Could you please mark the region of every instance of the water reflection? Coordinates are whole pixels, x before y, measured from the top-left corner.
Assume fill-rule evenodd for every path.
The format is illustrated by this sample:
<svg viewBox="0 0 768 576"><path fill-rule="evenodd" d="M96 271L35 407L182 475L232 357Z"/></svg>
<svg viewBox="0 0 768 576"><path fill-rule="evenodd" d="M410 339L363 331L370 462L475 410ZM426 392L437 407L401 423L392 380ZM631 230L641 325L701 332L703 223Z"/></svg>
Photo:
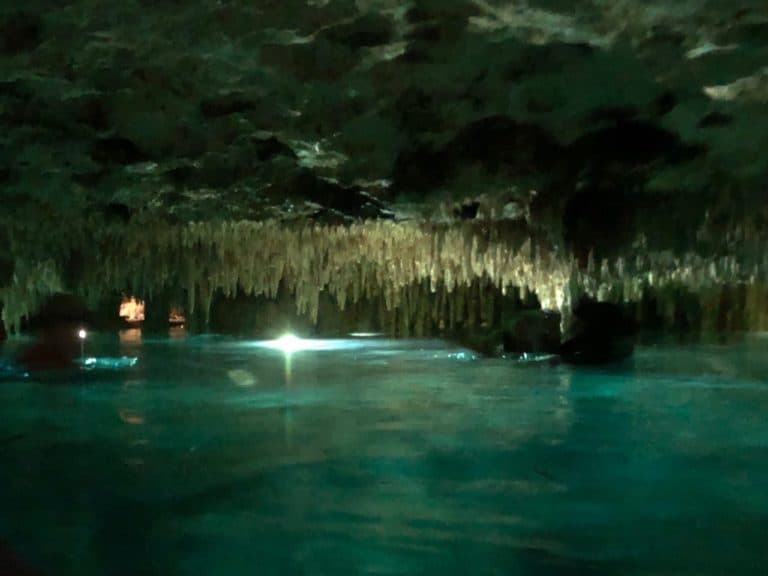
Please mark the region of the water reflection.
<svg viewBox="0 0 768 576"><path fill-rule="evenodd" d="M131 328L118 331L120 343L124 345L129 344L137 344L141 343L142 332L140 328Z"/></svg>
<svg viewBox="0 0 768 576"><path fill-rule="evenodd" d="M143 425L145 421L144 415L139 412L131 410L126 409L122 409L117 412L121 421L127 424L132 425Z"/></svg>
<svg viewBox="0 0 768 576"><path fill-rule="evenodd" d="M174 339L183 339L187 337L188 333L186 328L184 324L179 325L174 325L169 328L169 336Z"/></svg>

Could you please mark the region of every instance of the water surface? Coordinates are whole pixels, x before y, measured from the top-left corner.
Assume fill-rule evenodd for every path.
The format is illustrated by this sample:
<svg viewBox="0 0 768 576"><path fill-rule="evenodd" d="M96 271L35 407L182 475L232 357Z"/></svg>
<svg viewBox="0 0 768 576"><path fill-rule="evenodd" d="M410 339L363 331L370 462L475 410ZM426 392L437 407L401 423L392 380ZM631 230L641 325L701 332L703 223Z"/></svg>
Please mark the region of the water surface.
<svg viewBox="0 0 768 576"><path fill-rule="evenodd" d="M753 337L732 344L644 347L629 364L600 370L475 358L471 353L442 342L351 339L288 355L248 341L209 336L145 339L135 332L89 341L86 354L97 358L136 357L135 367L108 367L42 379L7 378L0 385L0 537L30 564L51 575L226 574L764 574L768 560L768 338Z"/></svg>

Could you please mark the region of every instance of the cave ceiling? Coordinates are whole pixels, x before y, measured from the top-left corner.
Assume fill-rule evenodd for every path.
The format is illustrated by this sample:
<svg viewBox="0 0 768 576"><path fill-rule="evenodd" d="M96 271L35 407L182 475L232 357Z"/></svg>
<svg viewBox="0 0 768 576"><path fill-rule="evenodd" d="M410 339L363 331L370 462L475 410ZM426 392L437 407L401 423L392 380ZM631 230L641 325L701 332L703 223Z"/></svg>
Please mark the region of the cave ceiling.
<svg viewBox="0 0 768 576"><path fill-rule="evenodd" d="M554 222L577 240L600 218L614 222L615 233L624 235L628 216L660 214L659 222L696 230L709 214L763 198L768 164L768 6L763 0L716 1L554 0L262 0L258 1L76 0L67 3L34 0L0 9L0 179L5 217L18 222L50 218L71 221L87 216L120 221L142 213L176 221L313 218L333 223L363 218L470 218L481 215ZM643 228L633 223L629 237Z"/></svg>

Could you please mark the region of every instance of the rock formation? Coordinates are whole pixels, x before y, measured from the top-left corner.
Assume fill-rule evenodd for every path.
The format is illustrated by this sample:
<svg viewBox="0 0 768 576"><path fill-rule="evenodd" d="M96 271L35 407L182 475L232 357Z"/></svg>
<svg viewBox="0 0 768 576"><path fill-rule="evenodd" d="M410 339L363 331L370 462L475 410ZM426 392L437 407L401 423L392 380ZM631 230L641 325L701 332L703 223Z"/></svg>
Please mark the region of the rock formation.
<svg viewBox="0 0 768 576"><path fill-rule="evenodd" d="M543 309L560 313L563 330L572 323L572 305L583 296L629 304L641 325L692 330L766 329L768 325L765 177L768 173L765 53L768 48L768 12L763 2L717 3L695 0L684 3L590 0L572 5L548 1L422 0L351 0L260 2L75 2L59 5L46 2L0 8L0 123L0 302L6 331L16 331L54 292L76 293L94 310L124 293L157 303L178 304L203 328L212 306L224 311L227 301L290 299L311 324L331 321L320 317L326 300L399 334L431 333L457 326L504 327L501 311L531 293Z"/></svg>

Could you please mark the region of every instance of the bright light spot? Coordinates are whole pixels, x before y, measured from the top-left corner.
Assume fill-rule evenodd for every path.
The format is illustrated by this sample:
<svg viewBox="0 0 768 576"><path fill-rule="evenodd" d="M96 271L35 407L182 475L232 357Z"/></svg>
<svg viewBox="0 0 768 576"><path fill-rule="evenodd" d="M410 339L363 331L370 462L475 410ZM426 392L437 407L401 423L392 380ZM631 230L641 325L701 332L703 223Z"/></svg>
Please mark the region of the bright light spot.
<svg viewBox="0 0 768 576"><path fill-rule="evenodd" d="M130 323L140 322L145 319L145 306L144 302L133 297L128 298L124 297L120 305L119 317Z"/></svg>
<svg viewBox="0 0 768 576"><path fill-rule="evenodd" d="M349 334L351 335L349 336L356 338L374 338L379 337L383 335L382 333L368 332L354 332Z"/></svg>
<svg viewBox="0 0 768 576"><path fill-rule="evenodd" d="M287 334L273 341L275 348L280 350L287 354L290 354L297 351L305 349L302 339L291 334Z"/></svg>
<svg viewBox="0 0 768 576"><path fill-rule="evenodd" d="M247 346L253 346L275 350L278 350L288 355L298 351L323 351L359 349L365 346L364 341L355 339L303 339L291 334L287 334L275 340L260 341L248 343Z"/></svg>
<svg viewBox="0 0 768 576"><path fill-rule="evenodd" d="M86 339L87 335L87 333L85 329L80 329L78 332L78 337L82 340Z"/></svg>

